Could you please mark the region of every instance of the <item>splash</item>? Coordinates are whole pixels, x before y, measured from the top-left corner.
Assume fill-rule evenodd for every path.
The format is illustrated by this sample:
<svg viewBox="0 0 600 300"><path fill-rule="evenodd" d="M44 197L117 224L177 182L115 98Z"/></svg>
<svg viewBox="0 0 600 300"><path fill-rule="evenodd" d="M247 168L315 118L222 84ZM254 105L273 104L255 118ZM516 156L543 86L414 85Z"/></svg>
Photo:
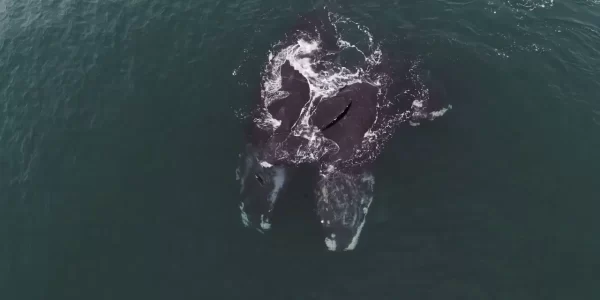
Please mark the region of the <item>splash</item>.
<svg viewBox="0 0 600 300"><path fill-rule="evenodd" d="M262 98L261 113L259 117L254 120L258 127L266 131L273 132L280 126L282 120L277 120L268 112L267 107L288 96L288 92L282 90L281 68L287 62L307 80L309 87L309 100L300 112L300 116L293 126L291 135L303 138L306 142L301 145L291 157L292 163L314 162L328 152L335 151L338 147L336 143L324 137L318 128L310 124L309 120L314 112L319 101L325 101L329 98L336 96L343 87L358 83L366 83L379 88L378 97L384 97L388 75L375 72L374 68L381 63L382 52L379 44L375 43L373 37L368 28L349 19L333 13L328 13L328 19L333 26L337 45L340 53L354 52L352 54L360 58L358 65L350 66L322 58L328 54L327 50L323 48L321 37L303 33L298 34L295 41L289 45L278 50L285 42L281 41L274 44L272 50L267 54L268 60L263 73L261 94ZM362 40L366 42L366 49L362 49L354 43L344 39L344 29L340 28L339 24L352 24L361 34Z"/></svg>
<svg viewBox="0 0 600 300"><path fill-rule="evenodd" d="M287 91L282 90L282 67L287 63L305 78L309 87L309 99L300 111L300 115L293 125L289 135L301 138L304 142L295 147L292 154L284 147L278 147L278 158L284 157L288 163L295 164L315 162L328 153L335 153L340 147L333 141L326 138L318 128L309 122L319 102L334 97L344 87L358 83L366 83L377 88L377 102L375 122L365 134L362 141L354 150L353 158L344 162L343 165L356 165L375 159L381 152L385 143L390 139L395 129L400 123L407 122L414 126L418 126L421 119L432 120L445 114L452 106L429 112L429 92L418 72L421 63L418 59L412 63L408 77L418 88L404 92L414 99L413 104L409 109L398 109L397 95L389 95L389 87L394 83L389 74L383 71L384 53L380 43L376 41L369 28L346 17L329 12L326 18L331 24L337 50L328 49L320 33L299 32L292 36L274 43L267 55L267 61L261 75L261 104L254 122L258 128L273 135L283 122L269 113L268 107L290 95ZM353 58L341 61L341 56ZM330 59L332 55L337 56L335 60Z"/></svg>
<svg viewBox="0 0 600 300"><path fill-rule="evenodd" d="M430 95L429 89L425 84L420 72L422 61L418 59L411 63L407 76L411 82L415 85L415 89L408 89L402 92L402 95L407 95L412 99L412 103L409 109L405 110L395 110L396 100L393 100L400 95L383 96L389 99L379 104L377 118L374 125L366 132L363 140L360 146L356 148L353 158L343 163L347 166L354 165L358 165L368 161L373 161L382 151L384 146L392 136L396 128L402 123L408 122L412 126L419 126L421 120L433 120L444 115L452 108L452 104L435 111L430 111L429 106Z"/></svg>
<svg viewBox="0 0 600 300"><path fill-rule="evenodd" d="M543 9L544 8L549 8L553 6L554 4L554 0L509 0L507 4L511 7L515 8L516 9L523 9L527 10L532 11L539 8Z"/></svg>

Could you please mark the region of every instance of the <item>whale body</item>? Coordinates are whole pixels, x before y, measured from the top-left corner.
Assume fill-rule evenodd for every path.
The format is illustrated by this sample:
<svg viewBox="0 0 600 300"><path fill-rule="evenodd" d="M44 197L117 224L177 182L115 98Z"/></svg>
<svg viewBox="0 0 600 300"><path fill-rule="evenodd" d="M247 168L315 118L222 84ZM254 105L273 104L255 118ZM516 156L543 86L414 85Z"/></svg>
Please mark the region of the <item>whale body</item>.
<svg viewBox="0 0 600 300"><path fill-rule="evenodd" d="M372 165L398 123L431 116L423 99L414 100L402 110L388 93L393 82L389 70L387 56L373 40L368 28L338 15L324 11L315 11L298 17L297 23L269 54L262 80L260 100L249 124L248 141L237 172L242 197L240 208L243 224L264 233L270 229L274 208L289 180L290 170L300 165L310 165L319 171L314 190L317 212L324 231L324 243L329 251L355 250L373 198L375 179ZM360 49L351 42L343 39L342 25L355 25L368 41L367 49Z"/></svg>

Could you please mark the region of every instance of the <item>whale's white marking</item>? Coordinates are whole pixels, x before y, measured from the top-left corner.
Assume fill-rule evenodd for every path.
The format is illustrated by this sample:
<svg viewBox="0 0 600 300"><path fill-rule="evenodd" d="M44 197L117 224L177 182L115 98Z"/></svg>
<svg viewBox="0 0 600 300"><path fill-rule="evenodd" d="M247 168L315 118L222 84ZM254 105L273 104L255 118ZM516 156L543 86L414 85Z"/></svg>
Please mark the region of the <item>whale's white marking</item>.
<svg viewBox="0 0 600 300"><path fill-rule="evenodd" d="M335 251L337 249L337 245L336 241L332 238L326 237L325 239L325 243L329 251Z"/></svg>
<svg viewBox="0 0 600 300"><path fill-rule="evenodd" d="M269 168L273 166L273 165L265 161L261 161L260 164L263 168Z"/></svg>
<svg viewBox="0 0 600 300"><path fill-rule="evenodd" d="M261 223L260 225L263 230L269 230L271 227L271 223L270 225L269 220L264 217L264 215L261 215Z"/></svg>
<svg viewBox="0 0 600 300"><path fill-rule="evenodd" d="M352 250L357 246L361 232L366 221L366 217L370 206L373 200L373 196L372 194L373 188L375 181L375 179L373 175L369 173L364 173L361 178L361 182L368 184L365 190L370 191L366 194L363 194L361 200L361 205L365 205L363 207L364 216L358 227L356 232L353 237L350 244L345 248L345 251Z"/></svg>
<svg viewBox="0 0 600 300"><path fill-rule="evenodd" d="M241 212L241 218L243 223L245 227L248 227L250 224L248 216L245 211L244 208L244 204L245 203L241 202L239 207Z"/></svg>

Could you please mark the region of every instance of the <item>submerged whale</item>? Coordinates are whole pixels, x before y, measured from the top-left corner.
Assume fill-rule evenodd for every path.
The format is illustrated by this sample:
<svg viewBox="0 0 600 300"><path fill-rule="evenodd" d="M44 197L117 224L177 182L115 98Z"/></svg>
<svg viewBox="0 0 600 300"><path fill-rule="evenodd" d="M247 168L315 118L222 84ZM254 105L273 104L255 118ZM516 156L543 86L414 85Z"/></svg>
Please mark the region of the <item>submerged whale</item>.
<svg viewBox="0 0 600 300"><path fill-rule="evenodd" d="M272 50L263 73L260 100L248 129L248 142L237 172L242 198L240 205L242 223L263 233L270 229L274 208L288 182L290 170L303 163L316 167L319 175L314 191L318 216L324 230L324 243L330 251L352 250L356 247L373 198L375 180L372 164L393 131L394 126L402 122L431 117L437 112L427 112L426 99L417 99L407 105L395 102L389 92L393 83L387 56L373 40L368 28L338 15L324 11L315 11L298 17L298 22ZM344 24L358 28L368 46L362 49L345 39Z"/></svg>

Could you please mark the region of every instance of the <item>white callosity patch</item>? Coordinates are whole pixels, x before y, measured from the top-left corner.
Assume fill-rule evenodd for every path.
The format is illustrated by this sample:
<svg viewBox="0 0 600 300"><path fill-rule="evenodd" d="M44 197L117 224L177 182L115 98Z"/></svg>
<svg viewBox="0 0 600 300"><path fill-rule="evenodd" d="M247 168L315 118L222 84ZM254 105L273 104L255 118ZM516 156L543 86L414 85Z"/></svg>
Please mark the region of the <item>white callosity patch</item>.
<svg viewBox="0 0 600 300"><path fill-rule="evenodd" d="M363 194L361 200L361 204L363 208L364 217L358 226L356 231L353 236L351 242L345 250L353 250L357 246L361 232L363 228L366 221L366 216L368 212L370 206L373 200L373 190L375 181L373 175L368 173L364 173L361 178L361 182L366 185L365 191L370 191Z"/></svg>
<svg viewBox="0 0 600 300"><path fill-rule="evenodd" d="M261 215L261 223L260 225L263 230L269 230L271 228L271 224L270 224L268 219L263 215Z"/></svg>
<svg viewBox="0 0 600 300"><path fill-rule="evenodd" d="M332 238L328 237L325 238L325 243L328 249L328 250L333 251L337 250L337 245L336 241Z"/></svg>
<svg viewBox="0 0 600 300"><path fill-rule="evenodd" d="M273 166L273 165L265 161L261 161L260 164L263 168L269 168Z"/></svg>

